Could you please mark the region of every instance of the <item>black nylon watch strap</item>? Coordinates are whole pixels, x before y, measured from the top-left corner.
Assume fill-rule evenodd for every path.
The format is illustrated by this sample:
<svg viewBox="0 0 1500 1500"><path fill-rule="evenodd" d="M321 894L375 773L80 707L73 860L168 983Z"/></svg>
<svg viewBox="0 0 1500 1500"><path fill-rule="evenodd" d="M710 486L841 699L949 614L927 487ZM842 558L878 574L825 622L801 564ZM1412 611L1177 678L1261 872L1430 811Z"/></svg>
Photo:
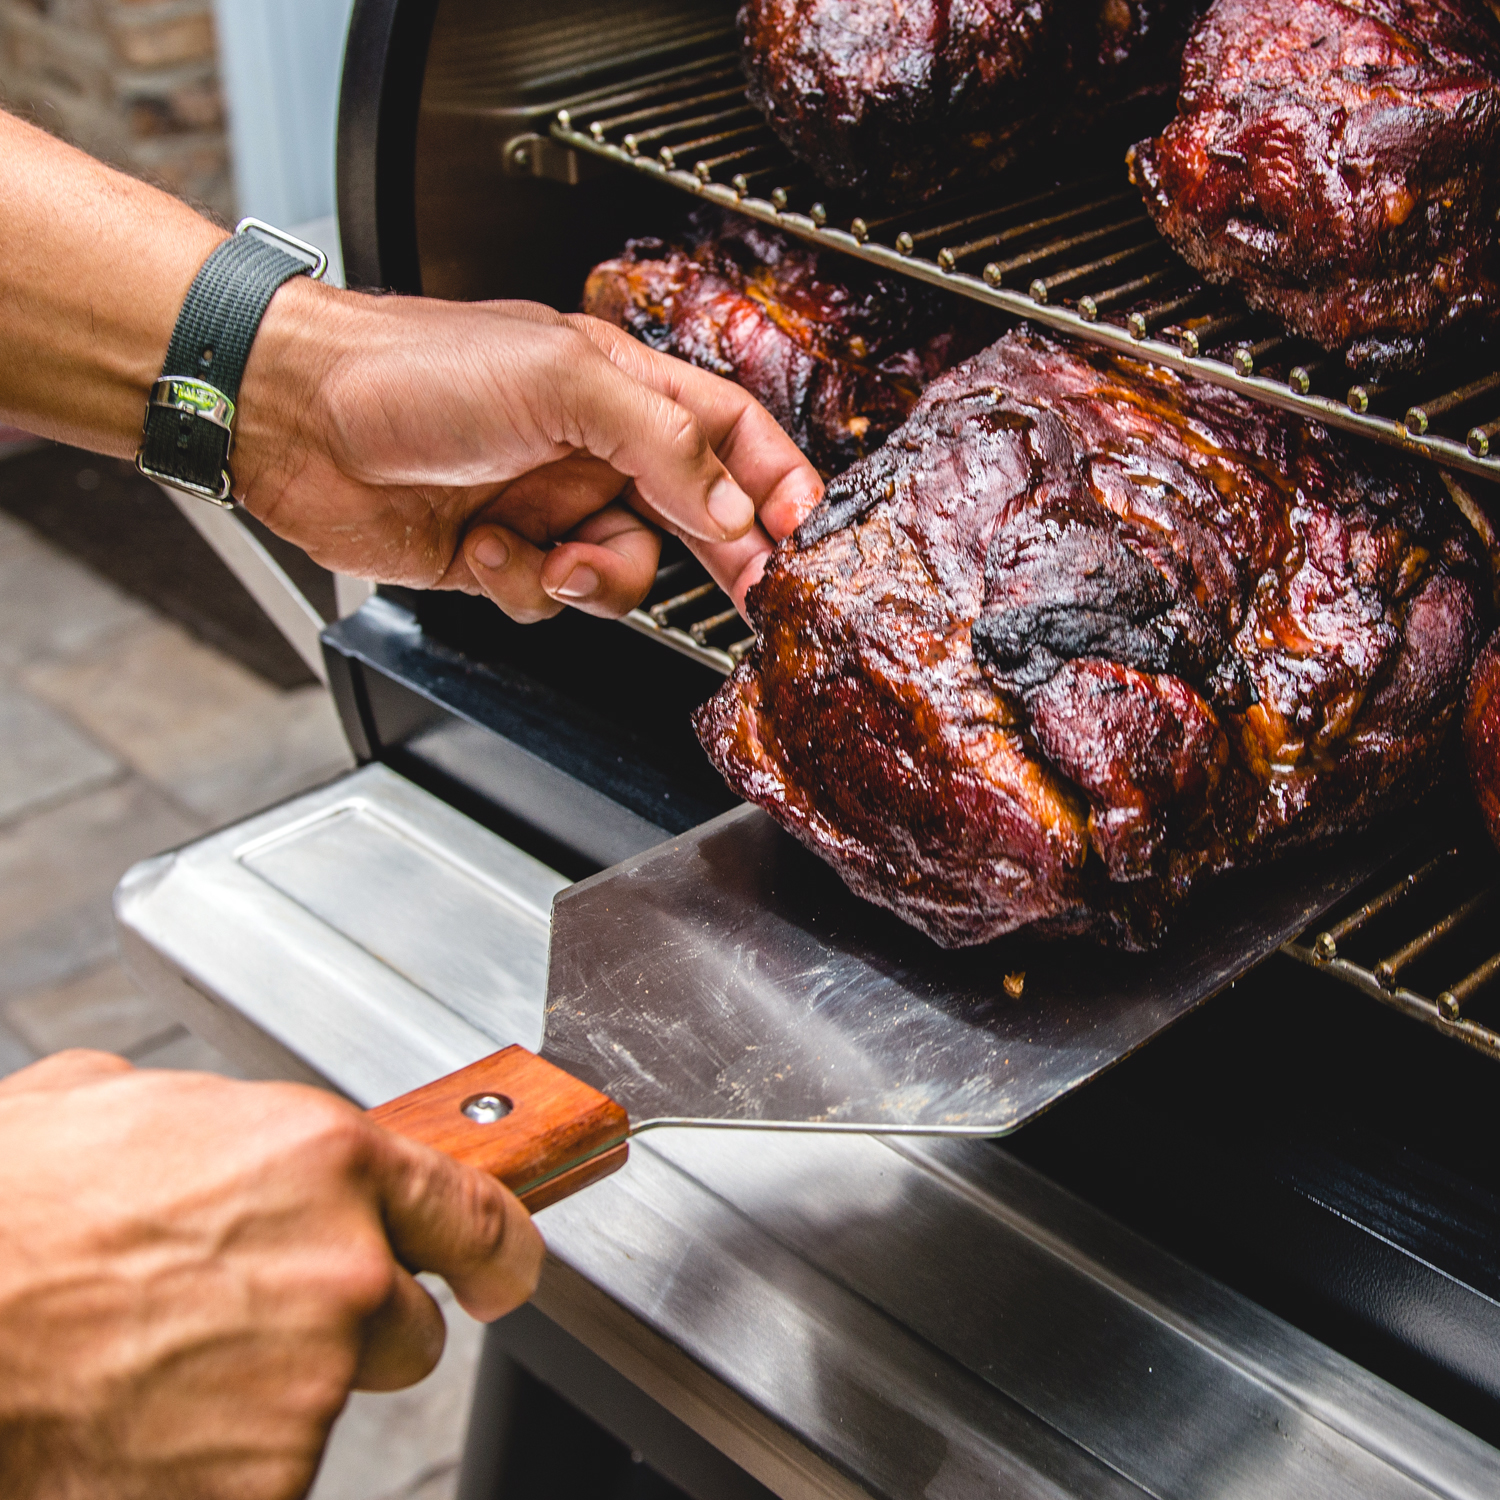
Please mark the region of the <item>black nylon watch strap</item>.
<svg viewBox="0 0 1500 1500"><path fill-rule="evenodd" d="M174 328L163 371L148 406L137 464L142 472L205 497L228 502L230 483L228 465L234 409L248 356L263 316L275 292L291 277L313 271L309 262L243 232L223 242L214 250L193 281Z"/></svg>

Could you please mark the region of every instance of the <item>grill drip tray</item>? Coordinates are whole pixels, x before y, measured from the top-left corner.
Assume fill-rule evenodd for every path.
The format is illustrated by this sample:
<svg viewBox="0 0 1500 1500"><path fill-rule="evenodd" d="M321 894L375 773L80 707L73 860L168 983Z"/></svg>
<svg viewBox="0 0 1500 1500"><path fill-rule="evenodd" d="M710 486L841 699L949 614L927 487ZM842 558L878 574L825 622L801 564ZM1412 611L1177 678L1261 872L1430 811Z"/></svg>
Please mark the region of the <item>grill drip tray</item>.
<svg viewBox="0 0 1500 1500"><path fill-rule="evenodd" d="M1122 165L1088 152L1095 170L1059 183L1026 168L911 209L886 213L827 195L788 153L747 100L731 33L707 40L695 58L561 101L550 139L588 157L604 159L817 244L954 292L1081 339L1150 360L1264 402L1438 460L1448 468L1500 479L1500 371L1440 369L1395 386L1351 385L1343 361L1248 310L1241 299L1198 281L1153 226ZM560 180L578 181L577 157L563 152Z"/></svg>

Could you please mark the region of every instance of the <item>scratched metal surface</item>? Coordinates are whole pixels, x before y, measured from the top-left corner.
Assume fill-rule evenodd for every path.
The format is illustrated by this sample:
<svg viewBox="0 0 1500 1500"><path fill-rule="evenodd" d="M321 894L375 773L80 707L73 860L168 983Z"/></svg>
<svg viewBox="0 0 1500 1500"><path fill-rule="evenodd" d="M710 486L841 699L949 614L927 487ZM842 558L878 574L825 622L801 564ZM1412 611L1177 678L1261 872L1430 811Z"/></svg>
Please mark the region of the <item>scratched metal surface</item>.
<svg viewBox="0 0 1500 1500"><path fill-rule="evenodd" d="M554 903L543 1056L614 1097L630 1112L635 1127L686 1122L983 1135L1003 1135L1125 1056L1258 963L1382 866L1406 843L1405 825L1219 881L1180 918L1175 936L1152 956L1123 955L1082 942L1006 938L977 949L947 953L882 910L854 898L831 871L759 811L747 805L559 893ZM1004 976L1025 972L1021 999L1006 994Z"/></svg>

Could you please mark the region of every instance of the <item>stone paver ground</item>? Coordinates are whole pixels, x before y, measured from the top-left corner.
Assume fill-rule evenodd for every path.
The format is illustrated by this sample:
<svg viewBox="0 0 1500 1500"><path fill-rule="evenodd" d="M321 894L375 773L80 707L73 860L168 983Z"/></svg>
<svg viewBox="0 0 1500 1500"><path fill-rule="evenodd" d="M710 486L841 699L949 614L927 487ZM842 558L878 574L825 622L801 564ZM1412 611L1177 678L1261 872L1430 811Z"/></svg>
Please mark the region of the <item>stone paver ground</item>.
<svg viewBox="0 0 1500 1500"><path fill-rule="evenodd" d="M141 1066L235 1070L136 985L118 962L109 901L116 881L132 863L327 780L352 764L331 703L319 686L279 690L130 597L0 513L0 1074L61 1048L84 1045L120 1052ZM452 1500L480 1329L436 1287L449 1318L449 1348L438 1371L410 1393L356 1396L340 1419L313 1500Z"/></svg>

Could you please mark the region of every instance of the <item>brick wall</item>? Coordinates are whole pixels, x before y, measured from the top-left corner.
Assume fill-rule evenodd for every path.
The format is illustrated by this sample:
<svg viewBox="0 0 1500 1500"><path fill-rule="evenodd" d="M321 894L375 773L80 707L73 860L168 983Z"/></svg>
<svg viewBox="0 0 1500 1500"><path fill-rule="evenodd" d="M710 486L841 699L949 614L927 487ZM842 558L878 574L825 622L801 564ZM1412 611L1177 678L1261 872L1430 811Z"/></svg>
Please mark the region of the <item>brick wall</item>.
<svg viewBox="0 0 1500 1500"><path fill-rule="evenodd" d="M0 0L0 95L6 105L96 155L161 184L226 218L233 214L233 196L211 0Z"/></svg>

